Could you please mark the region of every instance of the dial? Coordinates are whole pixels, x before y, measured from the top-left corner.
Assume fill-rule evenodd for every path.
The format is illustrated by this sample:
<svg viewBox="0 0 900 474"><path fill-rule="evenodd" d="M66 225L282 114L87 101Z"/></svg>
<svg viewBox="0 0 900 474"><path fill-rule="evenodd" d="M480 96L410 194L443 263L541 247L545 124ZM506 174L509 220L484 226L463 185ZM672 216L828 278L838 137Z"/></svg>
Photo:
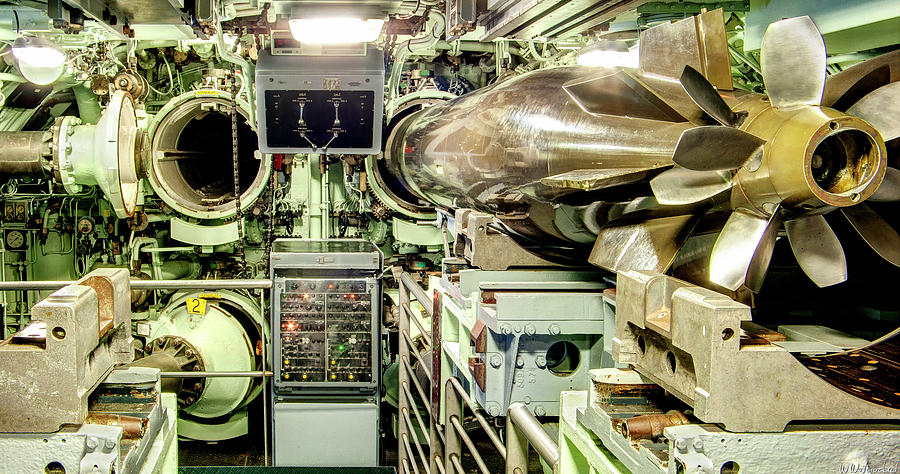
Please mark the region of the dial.
<svg viewBox="0 0 900 474"><path fill-rule="evenodd" d="M16 230L12 230L7 232L5 239L6 246L12 250L18 250L24 248L26 240L23 232Z"/></svg>
<svg viewBox="0 0 900 474"><path fill-rule="evenodd" d="M94 229L94 224L92 220L86 217L79 219L76 227L81 234L86 235L91 233Z"/></svg>

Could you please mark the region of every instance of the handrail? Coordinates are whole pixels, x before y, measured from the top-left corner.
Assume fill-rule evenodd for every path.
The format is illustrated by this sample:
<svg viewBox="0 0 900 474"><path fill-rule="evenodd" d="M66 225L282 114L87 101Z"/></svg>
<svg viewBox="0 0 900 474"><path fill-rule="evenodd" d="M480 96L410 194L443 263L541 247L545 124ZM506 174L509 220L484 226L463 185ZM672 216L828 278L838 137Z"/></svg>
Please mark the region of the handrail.
<svg viewBox="0 0 900 474"><path fill-rule="evenodd" d="M152 280L132 279L130 283L131 289L198 289L213 290L236 289L268 289L272 287L272 279L235 279L213 280ZM56 290L72 284L77 284L77 281L54 280L34 280L30 281L6 281L0 282L0 291L39 290Z"/></svg>
<svg viewBox="0 0 900 474"><path fill-rule="evenodd" d="M436 340L440 338L439 322L432 321L432 331L427 331L417 317L422 313L414 312L410 307L414 299L428 316L432 317L439 306L439 300L433 298L407 273L402 273L400 277L399 294L400 317L398 327L400 337L398 354L399 374L398 414L399 418L398 437L402 445L398 447L398 471L407 474L445 474L443 446L446 442L446 436L440 429L439 411L440 399L435 399L434 390L436 384L434 380L440 376L440 365L435 366L432 359L432 372L427 374L427 380L419 381L411 365L413 359L422 364L426 363L418 352L410 335L410 320L415 324L425 342L428 349L434 348ZM427 430L409 385L414 385L415 390L429 414ZM409 413L411 410L422 433L428 435L424 444L418 435ZM415 449L410 445L415 443Z"/></svg>
<svg viewBox="0 0 900 474"><path fill-rule="evenodd" d="M552 466L555 473L559 462L559 446L544 429L542 425L522 402L510 404L507 415L507 456L506 474L513 474L523 473L527 471L528 445L533 446L542 459Z"/></svg>
<svg viewBox="0 0 900 474"><path fill-rule="evenodd" d="M433 316L433 311L432 298L428 296L427 292L413 280L410 274L403 272L400 277L401 283L414 297L420 304L428 315L429 317Z"/></svg>
<svg viewBox="0 0 900 474"><path fill-rule="evenodd" d="M506 474L526 474L529 449L533 446L542 459L556 470L559 464L559 447L537 419L522 403L514 403L508 408L505 444L457 377L441 378L439 368L433 367L427 381L423 380L424 386L415 375L410 362L414 359L421 363L425 362L417 352L410 335L411 321L417 326L426 342L430 342L433 357L441 358L440 293L435 292L433 299L406 272L400 275L400 348L397 361L400 365L399 424L398 471L407 474L423 472L430 474L444 474L445 468L449 472L463 472L462 449L468 449L479 472L489 473L483 457L463 425L470 412L504 461ZM425 423L415 403L411 384L429 413L428 440L421 440L416 434L416 427L409 412L413 412L419 429L424 433ZM408 307L413 300L417 301L431 318L432 330L428 332L417 319L418 314ZM443 398L443 416L438 416ZM426 445L430 458L425 460Z"/></svg>

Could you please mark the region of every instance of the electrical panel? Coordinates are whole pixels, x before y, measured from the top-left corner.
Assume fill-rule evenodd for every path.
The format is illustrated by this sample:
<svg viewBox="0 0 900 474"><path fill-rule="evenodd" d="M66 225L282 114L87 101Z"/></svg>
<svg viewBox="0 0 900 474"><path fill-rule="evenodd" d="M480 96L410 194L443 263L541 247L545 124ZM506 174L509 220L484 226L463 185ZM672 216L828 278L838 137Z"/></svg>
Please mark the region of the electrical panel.
<svg viewBox="0 0 900 474"><path fill-rule="evenodd" d="M272 301L275 383L276 392L287 395L321 391L332 393L338 391L358 392L376 390L380 372L379 359L381 288L379 277L382 258L378 248L366 241L339 239L321 241L301 239L279 239L273 244L272 261L273 290Z"/></svg>
<svg viewBox="0 0 900 474"><path fill-rule="evenodd" d="M283 385L297 383L346 382L372 382L374 378L373 349L373 313L373 298L377 289L377 282L373 279L286 279L280 298L280 336L281 357L279 361L279 382Z"/></svg>
<svg viewBox="0 0 900 474"><path fill-rule="evenodd" d="M469 32L474 31L479 13L483 12L487 7L487 0L447 0L446 5L446 35L448 40L457 39Z"/></svg>
<svg viewBox="0 0 900 474"><path fill-rule="evenodd" d="M284 52L297 50L286 42L280 47L272 47L275 54L265 51L260 52L256 73L258 133L260 150L265 153L303 153L374 154L381 151L384 86L384 64L382 52L374 48L361 55L357 52L311 55L289 55Z"/></svg>

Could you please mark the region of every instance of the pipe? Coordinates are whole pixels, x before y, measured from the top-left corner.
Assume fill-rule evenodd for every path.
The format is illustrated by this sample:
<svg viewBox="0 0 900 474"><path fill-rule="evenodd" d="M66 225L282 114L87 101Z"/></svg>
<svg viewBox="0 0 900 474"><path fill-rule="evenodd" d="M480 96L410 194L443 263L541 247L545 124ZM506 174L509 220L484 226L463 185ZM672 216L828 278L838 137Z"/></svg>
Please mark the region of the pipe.
<svg viewBox="0 0 900 474"><path fill-rule="evenodd" d="M529 50L533 58L539 62L546 62L551 60L552 58L545 57L538 53L535 47L534 41L527 41Z"/></svg>
<svg viewBox="0 0 900 474"><path fill-rule="evenodd" d="M388 84L388 103L395 99L398 93L400 79L406 59L418 51L433 49L438 42L445 28L446 24L444 15L432 9L429 13L428 22L425 27L425 31L423 35L418 37L412 38L397 45L394 49L394 62ZM435 36L434 31L439 33Z"/></svg>
<svg viewBox="0 0 900 474"><path fill-rule="evenodd" d="M183 252L195 252L198 248L191 246L182 246L180 247L162 247L141 249L142 252L153 253Z"/></svg>
<svg viewBox="0 0 900 474"><path fill-rule="evenodd" d="M199 276L201 270L199 262L180 259L174 259L161 262L158 269L154 270L152 265L142 265L141 272L150 273L157 272L156 278L170 280L179 280L184 278L188 278L192 275Z"/></svg>
<svg viewBox="0 0 900 474"><path fill-rule="evenodd" d="M439 50L453 50L470 52L495 53L495 46L491 43L484 43L473 41L455 41L452 43L441 40L434 44L434 49ZM516 46L509 46L509 52L520 57L522 53L520 48Z"/></svg>
<svg viewBox="0 0 900 474"><path fill-rule="evenodd" d="M9 82L26 83L29 81L23 77L10 73L0 73L0 82Z"/></svg>
<svg viewBox="0 0 900 474"><path fill-rule="evenodd" d="M13 35L3 35L0 39L13 40L22 32L29 31L49 31L51 28L51 21L45 12L39 9L23 6L2 6L0 9L0 31L11 32Z"/></svg>
<svg viewBox="0 0 900 474"><path fill-rule="evenodd" d="M199 371L195 372L179 371L174 371L172 372L160 372L159 374L160 378L194 378L217 377L235 378L240 377L251 377L255 378L264 377L273 377L273 371Z"/></svg>
<svg viewBox="0 0 900 474"><path fill-rule="evenodd" d="M325 163L324 171L321 175L320 184L321 185L320 192L321 232L321 238L326 239L330 238L330 225L331 221L330 212L330 186L328 178L328 165ZM327 156L323 154L319 159L327 161Z"/></svg>
<svg viewBox="0 0 900 474"><path fill-rule="evenodd" d="M81 120L86 124L97 124L101 115L101 109L97 95L88 87L82 83L78 83L72 87Z"/></svg>
<svg viewBox="0 0 900 474"><path fill-rule="evenodd" d="M255 131L257 129L255 103L255 95L253 86L249 82L254 77L253 68L249 61L240 56L229 51L225 46L221 21L217 13L216 18L216 45L218 54L223 60L234 64L240 67L242 73L247 82L247 88L249 112L248 122Z"/></svg>
<svg viewBox="0 0 900 474"><path fill-rule="evenodd" d="M131 284L131 289L174 289L178 290L189 289L212 290L239 289L270 289L273 281L266 279L242 279L220 280L150 280L132 279ZM77 281L59 281L46 280L42 281L10 281L0 282L0 291L43 290L55 290L68 285L77 284Z"/></svg>
<svg viewBox="0 0 900 474"><path fill-rule="evenodd" d="M46 168L50 166L50 162L46 157L50 156L49 137L49 132L41 131L22 131L18 132L0 132L0 175L14 175L18 177L46 177Z"/></svg>
<svg viewBox="0 0 900 474"><path fill-rule="evenodd" d="M557 466L559 459L559 449L557 443L547 434L542 425L522 403L515 403L509 406L508 417L512 425L521 432L542 458L551 466Z"/></svg>

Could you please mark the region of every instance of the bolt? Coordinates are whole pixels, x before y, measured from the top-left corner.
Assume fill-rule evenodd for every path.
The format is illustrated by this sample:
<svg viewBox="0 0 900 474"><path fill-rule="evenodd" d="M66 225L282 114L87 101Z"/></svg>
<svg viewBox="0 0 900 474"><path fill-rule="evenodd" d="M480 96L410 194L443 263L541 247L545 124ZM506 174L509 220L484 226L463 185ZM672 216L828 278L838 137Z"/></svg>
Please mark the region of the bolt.
<svg viewBox="0 0 900 474"><path fill-rule="evenodd" d="M514 329L515 332L518 333L522 332L522 326L520 325L516 325Z"/></svg>
<svg viewBox="0 0 900 474"><path fill-rule="evenodd" d="M66 134L67 136L71 136L74 135L74 129L70 127L68 129L67 127Z"/></svg>
<svg viewBox="0 0 900 474"><path fill-rule="evenodd" d="M98 440L94 437L89 435L86 439L85 443L88 450L93 450L97 448L98 446Z"/></svg>
<svg viewBox="0 0 900 474"><path fill-rule="evenodd" d="M556 324L551 324L549 327L549 333L552 335L556 335L560 334L561 331L560 327Z"/></svg>
<svg viewBox="0 0 900 474"><path fill-rule="evenodd" d="M536 416L544 416L546 415L546 411L543 406L537 406L536 408L535 406L534 412Z"/></svg>
<svg viewBox="0 0 900 474"><path fill-rule="evenodd" d="M678 438L675 443L675 446L678 451L682 453L686 453L687 452L688 444L686 440L682 438Z"/></svg>
<svg viewBox="0 0 900 474"><path fill-rule="evenodd" d="M194 355L194 354L193 350L189 349L185 351L185 356L188 357L193 357Z"/></svg>
<svg viewBox="0 0 900 474"><path fill-rule="evenodd" d="M105 450L108 452L114 449L116 445L116 443L112 440L106 440L104 446L105 446Z"/></svg>
<svg viewBox="0 0 900 474"><path fill-rule="evenodd" d="M546 367L546 357L542 355L536 356L535 363L538 368L542 368Z"/></svg>
<svg viewBox="0 0 900 474"><path fill-rule="evenodd" d="M73 149L71 144L67 144L65 148L65 150L67 154L72 152L72 148Z"/></svg>
<svg viewBox="0 0 900 474"><path fill-rule="evenodd" d="M528 405L529 404L533 401L532 400L530 396L525 396L523 399L524 404Z"/></svg>
<svg viewBox="0 0 900 474"><path fill-rule="evenodd" d="M699 438L695 438L693 442L693 446L694 450L698 452L702 452L703 448L703 441Z"/></svg>
<svg viewBox="0 0 900 474"><path fill-rule="evenodd" d="M521 356L517 356L516 361L516 367L519 368L523 368L524 366L524 360Z"/></svg>
<svg viewBox="0 0 900 474"><path fill-rule="evenodd" d="M202 388L202 384L199 382L198 382L194 384L193 389L196 390L200 390Z"/></svg>
<svg viewBox="0 0 900 474"><path fill-rule="evenodd" d="M500 415L500 409L498 405L492 403L492 404L489 405L488 410L489 415L495 417Z"/></svg>
<svg viewBox="0 0 900 474"><path fill-rule="evenodd" d="M536 330L534 326L530 324L525 326L525 333L530 336L535 334Z"/></svg>
<svg viewBox="0 0 900 474"><path fill-rule="evenodd" d="M493 354L490 359L490 362L491 366L495 368L499 368L502 364L502 357L498 354Z"/></svg>
<svg viewBox="0 0 900 474"><path fill-rule="evenodd" d="M502 325L500 329L501 329L501 331L504 335L508 335L512 332L510 327L506 325Z"/></svg>

